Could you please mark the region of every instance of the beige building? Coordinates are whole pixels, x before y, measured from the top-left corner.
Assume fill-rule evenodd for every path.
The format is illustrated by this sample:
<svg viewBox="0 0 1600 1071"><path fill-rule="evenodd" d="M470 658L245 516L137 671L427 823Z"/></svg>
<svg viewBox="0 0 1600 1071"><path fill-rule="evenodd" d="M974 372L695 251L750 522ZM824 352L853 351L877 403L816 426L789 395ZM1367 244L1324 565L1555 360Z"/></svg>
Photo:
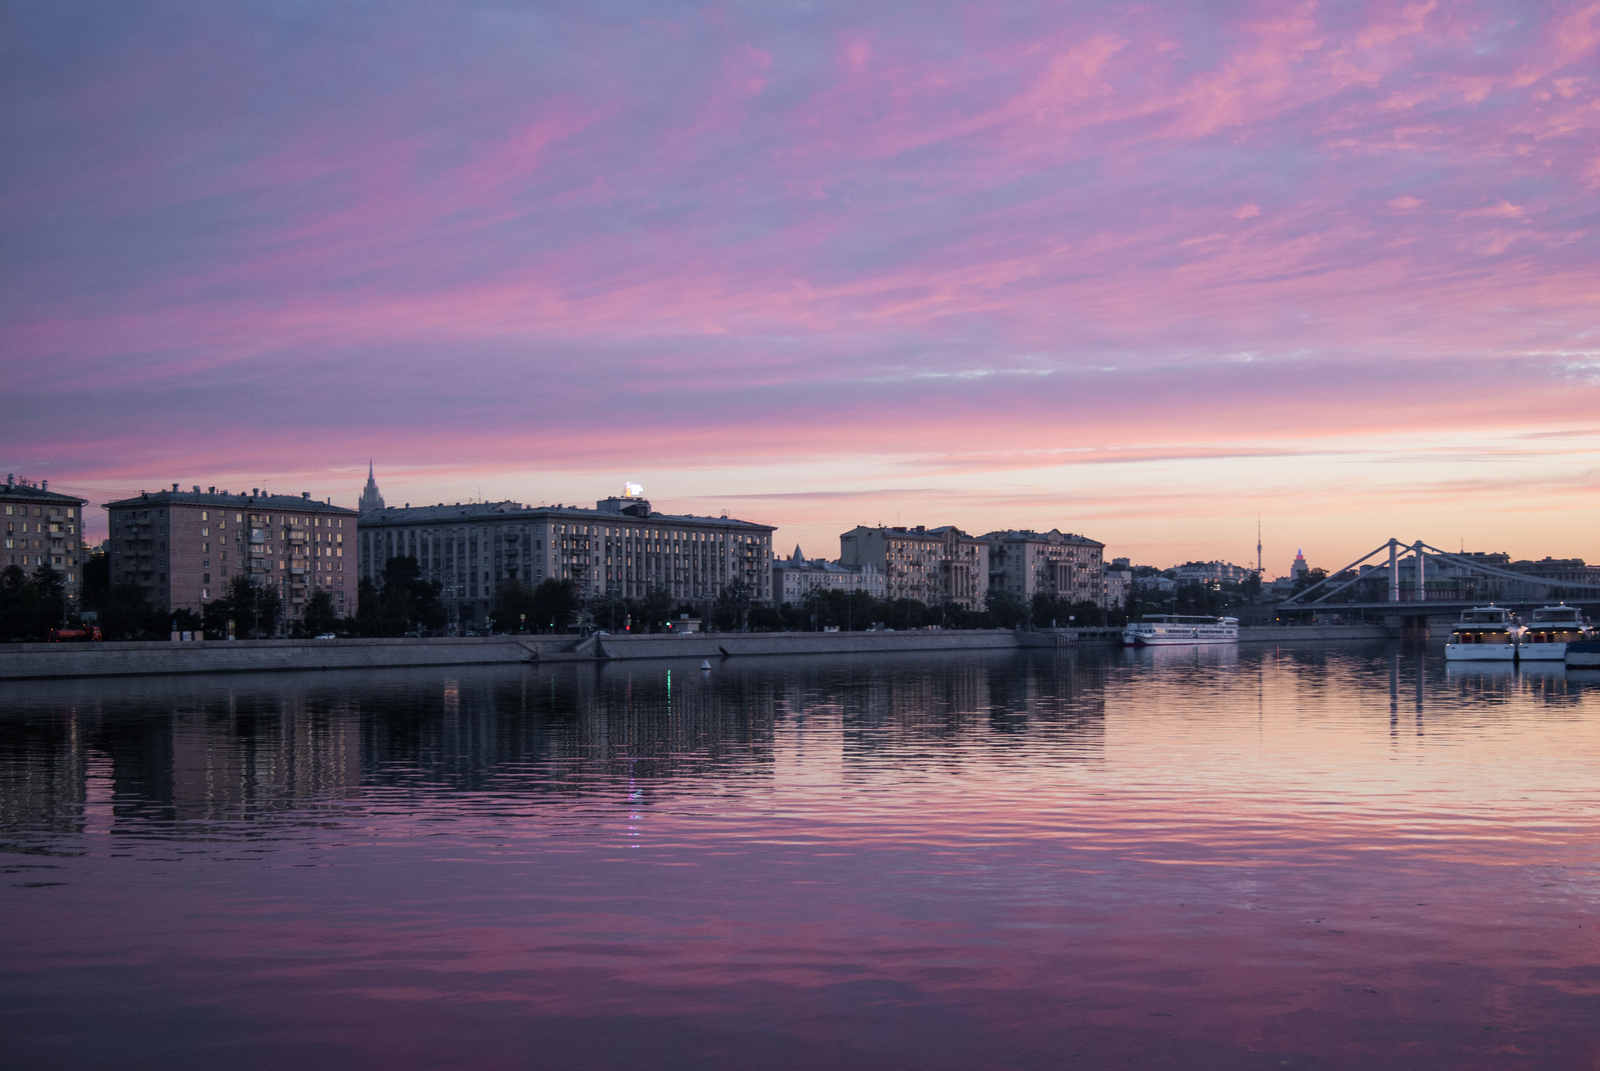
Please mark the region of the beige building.
<svg viewBox="0 0 1600 1071"><path fill-rule="evenodd" d="M931 606L949 602L964 609L981 610L985 605L989 580L988 541L968 535L954 526L928 527L859 527L841 535L841 564L850 568L871 564L885 574L887 599L910 598Z"/></svg>
<svg viewBox="0 0 1600 1071"><path fill-rule="evenodd" d="M806 559L797 545L793 555L787 559L776 559L773 564L774 604L798 606L815 593L829 591L857 592L881 599L887 595L886 575L872 562L852 566L820 559Z"/></svg>
<svg viewBox="0 0 1600 1071"><path fill-rule="evenodd" d="M675 600L709 602L735 580L743 581L753 602L772 601L771 526L728 518L657 514L639 493L600 500L594 509L575 506L529 507L513 502L374 508L359 515L364 576L375 580L390 557L416 557L424 579L440 581L446 606L460 623L483 621L494 605L500 585L513 581L533 587L547 579L572 580L584 597L642 598L650 588L661 587Z"/></svg>
<svg viewBox="0 0 1600 1071"><path fill-rule="evenodd" d="M1088 601L1107 607L1103 544L1083 536L1052 530L1046 534L1027 530L990 532L984 537L989 543L989 585L991 589L1002 590L1026 601L1041 593L1071 602Z"/></svg>
<svg viewBox="0 0 1600 1071"><path fill-rule="evenodd" d="M337 613L345 617L357 613L358 579L356 511L298 496L229 493L215 489L180 491L175 483L170 490L151 492L106 504L110 523L109 549L112 585L131 579L148 590L151 605L162 611L201 610L206 602L224 596L233 577L244 575L275 590L283 601L286 621L300 618L313 591L327 590Z"/></svg>
<svg viewBox="0 0 1600 1071"><path fill-rule="evenodd" d="M82 510L86 500L48 490L48 480L36 486L8 475L6 483L0 486L0 501L3 505L5 532L3 567L16 566L31 574L41 565L47 565L61 575L65 596L69 601L77 599L81 585L81 562L83 543Z"/></svg>

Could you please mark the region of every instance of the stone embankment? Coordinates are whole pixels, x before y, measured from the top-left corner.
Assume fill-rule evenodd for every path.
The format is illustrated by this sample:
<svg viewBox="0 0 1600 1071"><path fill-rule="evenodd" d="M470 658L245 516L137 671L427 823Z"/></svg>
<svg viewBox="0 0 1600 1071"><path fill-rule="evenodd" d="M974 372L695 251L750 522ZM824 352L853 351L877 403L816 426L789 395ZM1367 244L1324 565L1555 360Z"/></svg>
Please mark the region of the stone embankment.
<svg viewBox="0 0 1600 1071"><path fill-rule="evenodd" d="M0 680L361 668L385 668L605 660L672 659L714 660L750 656L881 654L905 652L993 650L1105 646L1117 643L1117 629L1069 629L1030 633L1003 630L824 633L633 635L486 637L207 642L149 642L18 644L0 647ZM1381 626L1241 627L1240 643L1321 642L1388 638L1389 632Z"/></svg>
<svg viewBox="0 0 1600 1071"><path fill-rule="evenodd" d="M0 646L0 680L14 679L274 671L289 670L404 667L529 662L572 646L574 637L421 638L282 641L45 643Z"/></svg>

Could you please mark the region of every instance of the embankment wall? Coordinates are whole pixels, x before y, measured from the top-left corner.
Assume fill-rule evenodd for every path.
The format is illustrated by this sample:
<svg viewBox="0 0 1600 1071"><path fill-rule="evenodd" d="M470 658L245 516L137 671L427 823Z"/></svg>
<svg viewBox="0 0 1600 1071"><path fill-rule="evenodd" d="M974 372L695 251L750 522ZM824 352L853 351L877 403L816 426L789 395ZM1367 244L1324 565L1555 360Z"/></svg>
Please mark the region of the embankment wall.
<svg viewBox="0 0 1600 1071"><path fill-rule="evenodd" d="M528 662L571 645L574 637L486 637L430 639L404 638L288 641L138 642L16 644L0 648L0 680L47 678L276 671L285 670L400 667Z"/></svg>
<svg viewBox="0 0 1600 1071"><path fill-rule="evenodd" d="M726 657L818 654L840 655L930 651L959 651L1051 647L1104 646L1114 641L1115 633L1101 629L1022 633L1004 630L883 632L594 636L575 647L576 636L553 636L206 642L131 642L88 644L19 644L0 647L0 680L360 668L387 668L604 659L720 659ZM1241 629L1240 643L1319 642L1384 639L1391 634L1381 625L1270 626Z"/></svg>
<svg viewBox="0 0 1600 1071"><path fill-rule="evenodd" d="M1019 646L1018 634L1005 630L975 630L971 631L814 633L707 633L676 635L598 636L598 656L617 659L684 658L718 659L722 657L768 655L889 653L914 651L1012 649Z"/></svg>

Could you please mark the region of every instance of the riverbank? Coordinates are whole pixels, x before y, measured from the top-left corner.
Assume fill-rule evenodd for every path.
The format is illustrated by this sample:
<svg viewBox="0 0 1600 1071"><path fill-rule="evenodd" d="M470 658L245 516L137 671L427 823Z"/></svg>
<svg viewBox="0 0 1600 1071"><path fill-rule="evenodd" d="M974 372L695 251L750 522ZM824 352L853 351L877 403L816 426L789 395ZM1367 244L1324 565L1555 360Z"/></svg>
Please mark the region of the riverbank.
<svg viewBox="0 0 1600 1071"><path fill-rule="evenodd" d="M1084 629L1031 632L1000 630L821 633L696 633L671 635L520 636L208 642L129 642L86 644L17 644L0 648L0 680L251 672L317 669L384 668L604 660L683 659L719 660L726 658L785 655L846 655L930 651L951 651L1108 646L1118 643L1119 629ZM1271 626L1240 629L1240 643L1332 642L1389 638L1389 631L1377 625Z"/></svg>

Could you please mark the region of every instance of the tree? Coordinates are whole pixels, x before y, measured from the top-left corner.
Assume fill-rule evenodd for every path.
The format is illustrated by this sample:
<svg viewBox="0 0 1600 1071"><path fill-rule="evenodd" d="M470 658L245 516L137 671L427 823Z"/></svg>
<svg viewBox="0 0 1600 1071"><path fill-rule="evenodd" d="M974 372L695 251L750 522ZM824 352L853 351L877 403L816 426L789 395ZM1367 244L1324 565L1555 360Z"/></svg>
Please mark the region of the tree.
<svg viewBox="0 0 1600 1071"><path fill-rule="evenodd" d="M716 598L713 608L713 616L717 628L721 631L737 631L745 626L751 600L748 586L742 578L736 578L723 587ZM666 592L660 590L662 617L671 603ZM645 598L649 605L650 594Z"/></svg>
<svg viewBox="0 0 1600 1071"><path fill-rule="evenodd" d="M1240 585L1241 594L1250 601L1254 601L1260 597L1262 585L1261 573L1253 571Z"/></svg>
<svg viewBox="0 0 1600 1071"><path fill-rule="evenodd" d="M1294 580L1292 594L1297 595L1326 580L1328 575L1325 569L1317 568L1312 568Z"/></svg>
<svg viewBox="0 0 1600 1071"><path fill-rule="evenodd" d="M104 600L110 594L110 561L106 552L98 550L92 553L82 566L79 602L82 608L98 610Z"/></svg>
<svg viewBox="0 0 1600 1071"><path fill-rule="evenodd" d="M48 639L49 630L60 623L57 609L52 603L48 580L43 590L37 583L38 571L31 579L19 566L11 565L0 572L0 639L13 642L38 642ZM59 600L59 579L53 586ZM48 566L41 566L40 570L47 570Z"/></svg>
<svg viewBox="0 0 1600 1071"><path fill-rule="evenodd" d="M559 580L552 578L540 583L532 592L528 619L531 627L542 629L548 628L555 632L561 632L573 621L580 608L580 600L575 583L571 579Z"/></svg>
<svg viewBox="0 0 1600 1071"><path fill-rule="evenodd" d="M274 587L253 581L248 575L238 575L231 580L226 597L227 607L235 624L235 636L260 639L273 636L282 613L282 601Z"/></svg>
<svg viewBox="0 0 1600 1071"><path fill-rule="evenodd" d="M489 617L494 629L500 632L517 633L537 628L538 622L533 609L533 590L520 581L506 581L499 586L495 606L490 610Z"/></svg>
<svg viewBox="0 0 1600 1071"><path fill-rule="evenodd" d="M987 593L985 601L987 613L997 628L1021 628L1027 623L1029 607L1021 598L1003 589L991 588Z"/></svg>
<svg viewBox="0 0 1600 1071"><path fill-rule="evenodd" d="M98 611L98 625L105 640L129 640L165 638L166 623L150 604L147 590L133 580L125 580L108 590L102 599Z"/></svg>
<svg viewBox="0 0 1600 1071"><path fill-rule="evenodd" d="M364 579L359 583L357 628L363 636L398 636L413 628L430 629L442 628L445 622L445 611L440 596L442 584L423 579L420 566L415 557L407 555L388 558L376 584Z"/></svg>
<svg viewBox="0 0 1600 1071"><path fill-rule="evenodd" d="M302 616L302 624L306 632L314 636L333 631L338 618L333 603L332 596L328 591L320 589L312 593Z"/></svg>

